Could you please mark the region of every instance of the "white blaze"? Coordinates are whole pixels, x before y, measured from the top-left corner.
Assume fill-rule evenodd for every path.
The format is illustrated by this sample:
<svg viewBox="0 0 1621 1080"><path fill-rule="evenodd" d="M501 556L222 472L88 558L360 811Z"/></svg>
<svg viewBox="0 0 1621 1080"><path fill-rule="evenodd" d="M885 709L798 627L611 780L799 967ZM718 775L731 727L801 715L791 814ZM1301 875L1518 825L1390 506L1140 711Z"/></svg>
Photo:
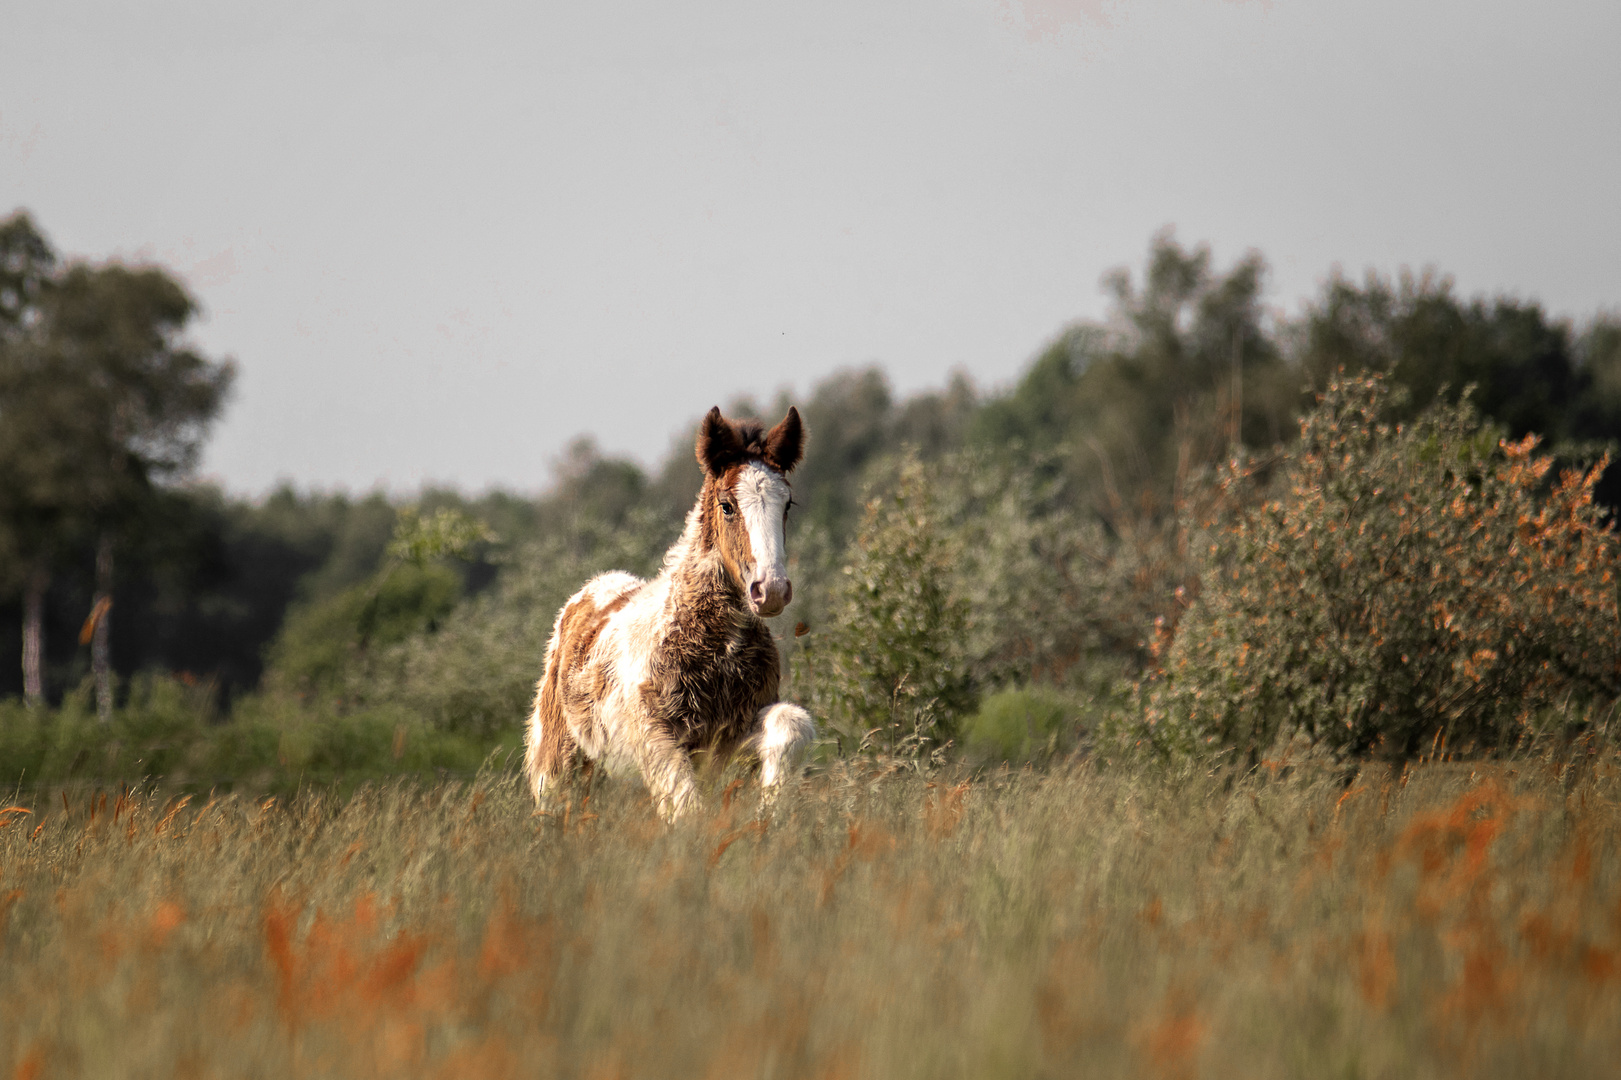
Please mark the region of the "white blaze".
<svg viewBox="0 0 1621 1080"><path fill-rule="evenodd" d="M733 493L747 530L752 551L751 581L771 582L788 580L784 536L784 511L790 497L789 486L782 476L759 462L751 462L742 468L735 482Z"/></svg>

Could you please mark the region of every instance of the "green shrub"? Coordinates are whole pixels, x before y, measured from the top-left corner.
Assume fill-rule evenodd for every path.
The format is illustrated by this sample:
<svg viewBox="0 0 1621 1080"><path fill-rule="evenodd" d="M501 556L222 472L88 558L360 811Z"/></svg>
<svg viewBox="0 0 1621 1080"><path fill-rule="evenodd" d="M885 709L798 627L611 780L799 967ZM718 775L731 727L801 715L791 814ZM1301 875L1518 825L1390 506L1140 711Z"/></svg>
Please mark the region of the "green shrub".
<svg viewBox="0 0 1621 1080"><path fill-rule="evenodd" d="M891 754L913 755L949 740L957 717L973 704L974 690L966 655L967 604L950 591L953 546L937 515L932 487L921 463L913 456L903 461L891 492L868 502L861 527L835 591L828 623L801 642L795 682L810 689L814 708L845 750L873 747Z"/></svg>
<svg viewBox="0 0 1621 1080"><path fill-rule="evenodd" d="M435 728L414 711L390 703L336 711L327 701L310 703L280 695L257 695L240 701L230 722L210 731L202 761L215 781L235 783L266 790L284 790L306 784L349 786L367 780L410 775L472 774L493 750L515 748L522 740L516 725L479 739Z"/></svg>
<svg viewBox="0 0 1621 1080"><path fill-rule="evenodd" d="M105 724L98 720L88 686L67 695L60 708L29 708L14 700L0 702L0 784L37 788L42 784L77 783L112 786L160 778L172 785L204 790L218 786L285 793L306 784L351 786L362 781L404 775L423 777L473 774L492 751L517 747L521 739L515 724L481 739L435 729L409 710L391 704L339 712L330 702L307 703L286 695L261 694L241 698L231 719L218 723L211 688L149 673L133 680L127 703Z"/></svg>
<svg viewBox="0 0 1621 1080"><path fill-rule="evenodd" d="M49 748L47 727L39 721L40 709L28 707L20 697L0 699L0 784L7 785L31 781L40 777Z"/></svg>
<svg viewBox="0 0 1621 1080"><path fill-rule="evenodd" d="M214 714L212 686L185 683L160 675L144 674L133 679L125 706L116 710L110 724L99 721L88 684L66 695L59 708L27 707L16 701L0 702L0 783L35 783L53 780L86 779L134 780L160 775L190 778L203 763Z"/></svg>
<svg viewBox="0 0 1621 1080"><path fill-rule="evenodd" d="M386 647L435 628L453 609L462 589L459 577L446 567L404 564L378 574L371 583L351 587L324 601L292 610L270 651L268 681L273 687L306 695L334 692L343 688L348 670L370 650Z"/></svg>
<svg viewBox="0 0 1621 1080"><path fill-rule="evenodd" d="M1076 732L1076 704L1051 687L1030 687L1000 691L983 697L976 713L965 718L961 725L963 748L970 759L981 761L1025 762L1048 758L1073 743Z"/></svg>
<svg viewBox="0 0 1621 1080"><path fill-rule="evenodd" d="M649 576L674 535L666 523L650 515L634 514L618 529L602 534L576 535L567 539L551 538L523 546L513 553L495 588L463 602L430 632L420 633L371 653L365 665L351 665L344 693L345 700L399 706L437 729L476 739L492 740L524 723L543 666L546 644L562 604L595 574L616 569Z"/></svg>
<svg viewBox="0 0 1621 1080"><path fill-rule="evenodd" d="M1226 747L1256 755L1280 738L1302 737L1342 755L1408 758L1443 741L1456 750L1505 748L1533 731L1537 713L1556 705L1604 705L1621 690L1617 588L1621 545L1591 498L1604 464L1550 482L1551 458L1534 453L1535 438L1506 442L1466 405L1436 405L1407 426L1384 423L1390 390L1377 378L1340 378L1301 423L1301 439L1286 449L1264 499L1248 498L1254 476L1235 470L1224 479L1229 509L1209 524L1202 591L1176 629L1148 710L1148 722L1161 746Z"/></svg>
<svg viewBox="0 0 1621 1080"><path fill-rule="evenodd" d="M1151 590L1164 576L1146 572L1132 547L1108 536L1095 515L1067 506L1059 456L1036 455L1028 462L966 450L933 465L940 515L952 533L951 591L967 603L965 646L973 676L984 687L1040 682L1067 686L1091 681L1103 668L1118 673L1141 639L1143 625L1152 620L1147 592L1157 601L1165 590Z"/></svg>

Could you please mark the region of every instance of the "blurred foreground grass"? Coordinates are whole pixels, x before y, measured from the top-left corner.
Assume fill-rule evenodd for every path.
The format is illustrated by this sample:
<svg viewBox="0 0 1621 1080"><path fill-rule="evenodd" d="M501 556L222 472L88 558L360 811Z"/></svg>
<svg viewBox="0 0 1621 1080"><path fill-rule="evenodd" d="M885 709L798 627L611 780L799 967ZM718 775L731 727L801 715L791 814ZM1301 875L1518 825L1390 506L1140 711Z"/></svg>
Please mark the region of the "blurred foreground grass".
<svg viewBox="0 0 1621 1080"><path fill-rule="evenodd" d="M858 763L810 778L762 819L749 786L675 829L659 824L634 784L610 783L539 816L511 773L486 773L470 784L368 786L347 797L310 790L289 801L140 792L52 794L0 814L0 1077L507 1077L1601 1076L1621 1060L1621 761L1607 751L1566 762L1423 766L1345 776L1284 769L1248 777L1074 768L937 784Z"/></svg>

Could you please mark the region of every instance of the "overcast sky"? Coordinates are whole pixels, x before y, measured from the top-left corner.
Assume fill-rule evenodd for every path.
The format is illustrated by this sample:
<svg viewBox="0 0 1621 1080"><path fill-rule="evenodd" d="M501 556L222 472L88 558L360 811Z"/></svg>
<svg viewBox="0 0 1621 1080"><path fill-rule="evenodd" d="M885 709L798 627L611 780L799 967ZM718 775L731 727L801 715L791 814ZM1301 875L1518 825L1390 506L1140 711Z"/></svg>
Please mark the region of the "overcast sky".
<svg viewBox="0 0 1621 1080"><path fill-rule="evenodd" d="M1171 224L1185 243L1208 241L1222 266L1253 246L1270 260L1272 303L1293 313L1331 271L1439 267L1465 292L1512 292L1574 317L1621 303L1621 3L1476 0L1166 0L1020 0L493 3L55 0L9 5L0 42L0 214L25 206L67 256L155 260L180 274L206 309L197 341L241 364L237 395L209 444L203 471L240 494L261 493L283 478L305 486L414 490L425 482L538 490L571 437L590 432L606 450L656 462L689 420L740 393L802 392L839 367L881 363L901 393L938 386L958 367L983 387L1005 386L1065 323L1104 312L1099 276L1122 263L1139 270L1152 233Z"/></svg>

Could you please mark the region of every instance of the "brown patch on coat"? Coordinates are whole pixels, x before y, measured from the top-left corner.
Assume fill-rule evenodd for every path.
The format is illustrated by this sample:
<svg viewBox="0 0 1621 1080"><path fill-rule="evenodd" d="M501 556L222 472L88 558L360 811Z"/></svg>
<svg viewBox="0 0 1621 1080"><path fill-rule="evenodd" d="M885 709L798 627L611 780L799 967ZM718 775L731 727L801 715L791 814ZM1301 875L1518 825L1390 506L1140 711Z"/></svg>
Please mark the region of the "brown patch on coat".
<svg viewBox="0 0 1621 1080"><path fill-rule="evenodd" d="M531 772L550 781L572 773L577 760L577 745L570 731L569 714L590 708L590 700L573 687L572 678L585 663L596 640L610 617L628 602L634 590L629 590L599 608L586 596L579 596L563 610L549 648L546 670L537 689L536 710L539 716L540 736L531 750Z"/></svg>
<svg viewBox="0 0 1621 1080"><path fill-rule="evenodd" d="M776 644L765 622L751 612L732 575L713 560L693 567L675 582L671 605L672 618L640 691L644 710L688 753L706 749L724 759L752 732L760 709L776 701L780 682L780 659Z"/></svg>

